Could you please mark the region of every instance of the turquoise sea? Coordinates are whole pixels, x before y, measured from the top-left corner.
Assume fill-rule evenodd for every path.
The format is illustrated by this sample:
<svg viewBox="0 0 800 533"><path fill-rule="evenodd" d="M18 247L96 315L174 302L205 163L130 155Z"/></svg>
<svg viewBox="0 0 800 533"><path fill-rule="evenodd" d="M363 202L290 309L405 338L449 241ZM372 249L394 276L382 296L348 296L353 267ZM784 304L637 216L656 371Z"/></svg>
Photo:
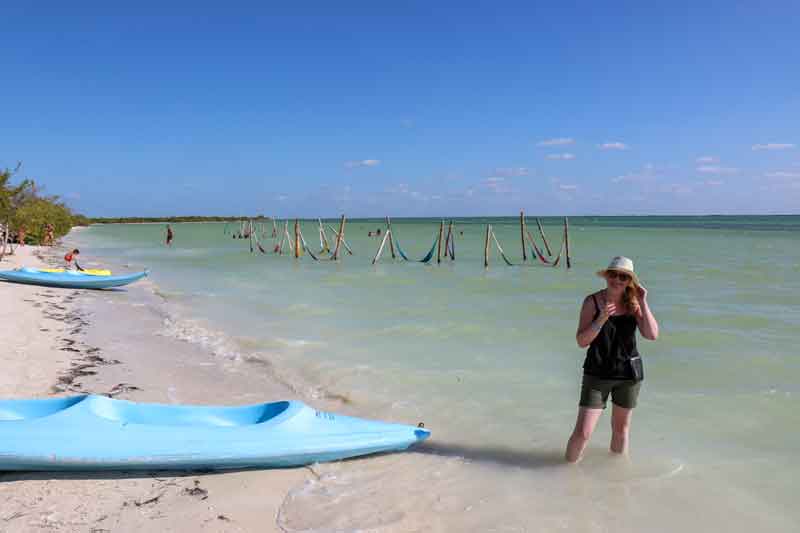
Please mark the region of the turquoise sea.
<svg viewBox="0 0 800 533"><path fill-rule="evenodd" d="M298 523L312 529L336 516L343 529L359 527L373 513L367 495L388 485L422 491L395 504L400 513L404 505L428 505L447 530L514 531L621 531L664 530L786 531L800 523L795 497L798 476L800 373L800 216L713 216L705 217L570 217L571 270L522 261L518 217L456 219L456 261L426 264L391 259L387 249L380 264L370 264L381 240L367 233L386 226L381 219L347 221L345 236L353 251L336 262L272 254L271 224L262 239L268 254L250 253L248 240L231 238L238 225L218 223L173 224L175 245L164 247L164 224L96 225L69 237L81 250L82 265L110 265L116 270L151 269L152 289L164 298L165 333L204 346L223 359L263 359L312 403L315 397L347 398L349 408L360 414L412 423L422 421L433 431L432 456L402 455L388 466L382 461L321 467L334 481L293 495ZM609 416L602 418L582 464L572 468L559 462L576 414L583 356L574 338L582 298L605 285L595 274L616 254L632 257L662 331L658 342L640 339L646 378L633 420L630 459L622 460L608 456ZM423 258L439 229L439 219L393 219L394 234L410 259ZM490 222L513 266L506 266L494 250L488 270L483 265L485 226ZM544 228L555 255L562 239L561 218L543 218ZM301 221L305 239L316 253L320 248L316 221ZM528 226L541 247L534 219Z"/></svg>

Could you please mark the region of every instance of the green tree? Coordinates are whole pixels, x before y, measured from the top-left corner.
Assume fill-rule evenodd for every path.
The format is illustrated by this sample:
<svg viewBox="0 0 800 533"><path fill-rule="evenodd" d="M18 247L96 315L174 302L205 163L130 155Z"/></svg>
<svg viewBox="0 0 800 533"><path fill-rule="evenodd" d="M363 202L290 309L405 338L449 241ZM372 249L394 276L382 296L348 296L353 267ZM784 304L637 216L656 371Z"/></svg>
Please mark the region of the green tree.
<svg viewBox="0 0 800 533"><path fill-rule="evenodd" d="M12 179L21 167L19 163L14 170L4 169L0 173L0 260L6 254L12 233L17 232L24 227L26 231L26 240L40 245L45 239L46 224L52 224L55 238L65 235L74 225L88 225L90 221L87 217L73 213L58 196L45 196L38 193L32 180L26 179L15 185L12 184Z"/></svg>
<svg viewBox="0 0 800 533"><path fill-rule="evenodd" d="M12 223L12 219L18 207L34 194L33 189L33 183L29 180L24 180L19 184L15 186L11 185L11 179L21 166L19 163L14 170L5 169L0 172L0 229L2 233L0 245L0 260L3 258L7 250L11 232L13 228Z"/></svg>

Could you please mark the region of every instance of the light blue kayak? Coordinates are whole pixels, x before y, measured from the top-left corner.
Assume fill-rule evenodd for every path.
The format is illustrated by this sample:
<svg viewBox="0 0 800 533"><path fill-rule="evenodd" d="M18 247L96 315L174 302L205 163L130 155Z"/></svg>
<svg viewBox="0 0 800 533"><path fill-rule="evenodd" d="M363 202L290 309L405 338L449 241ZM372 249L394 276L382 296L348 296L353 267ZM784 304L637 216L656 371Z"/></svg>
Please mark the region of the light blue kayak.
<svg viewBox="0 0 800 533"><path fill-rule="evenodd" d="M32 470L45 471L78 470L231 469L259 467L290 467L381 452L399 451L427 438L431 432L418 427L367 420L319 411L295 400L234 407L189 406L137 403L95 395L69 397L27 400L0 400L0 470Z"/></svg>
<svg viewBox="0 0 800 533"><path fill-rule="evenodd" d="M0 279L12 282L52 287L79 289L103 289L123 286L141 279L149 274L147 270L133 274L112 276L86 274L79 271L49 272L44 272L34 268L25 268L16 270L0 271Z"/></svg>

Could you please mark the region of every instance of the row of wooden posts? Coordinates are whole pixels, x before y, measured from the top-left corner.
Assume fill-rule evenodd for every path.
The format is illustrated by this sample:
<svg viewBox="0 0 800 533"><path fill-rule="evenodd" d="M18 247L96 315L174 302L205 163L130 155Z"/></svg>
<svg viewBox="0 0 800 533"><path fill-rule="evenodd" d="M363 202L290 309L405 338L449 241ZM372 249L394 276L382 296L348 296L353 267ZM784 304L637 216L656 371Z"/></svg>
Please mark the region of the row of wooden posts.
<svg viewBox="0 0 800 533"><path fill-rule="evenodd" d="M305 239L300 228L299 220L294 220L293 235L289 231L289 220L284 221L283 231L279 231L275 219L272 220L272 231L271 238L275 239L273 252L282 256L286 245L293 256L298 259L306 252L315 260L320 260L324 254L330 254L326 259L339 260L342 250L346 250L349 255L353 255L352 249L344 238L346 218L343 214L340 219L338 231L328 223L327 227L335 236L335 245L331 248L322 220L318 218L318 228L320 244L320 250L316 255L311 249ZM528 227L524 212L520 211L520 233L523 263L528 261L527 243L532 248L531 260L553 267L559 267L563 255L567 269L571 268L571 254L569 240L569 225L567 217L564 217L563 236L558 255L553 260L551 249L539 219L535 218L544 249L538 247ZM456 261L454 221L449 222L445 236L445 223L442 219L435 241L429 252L420 262L427 263L433 260L434 250L437 264L444 260ZM390 219L386 216L386 232L372 261L373 265L379 261L388 243L391 256L395 260L398 255L406 261L410 261L394 236ZM249 238L251 253L257 248L262 253L267 253L260 241L258 229L252 220L242 222L239 232L233 234L234 238ZM484 245L484 267L489 268L491 246L493 242L501 257L507 265L514 266L505 253L494 232L491 224L487 224ZM266 237L266 230L262 225L261 235Z"/></svg>

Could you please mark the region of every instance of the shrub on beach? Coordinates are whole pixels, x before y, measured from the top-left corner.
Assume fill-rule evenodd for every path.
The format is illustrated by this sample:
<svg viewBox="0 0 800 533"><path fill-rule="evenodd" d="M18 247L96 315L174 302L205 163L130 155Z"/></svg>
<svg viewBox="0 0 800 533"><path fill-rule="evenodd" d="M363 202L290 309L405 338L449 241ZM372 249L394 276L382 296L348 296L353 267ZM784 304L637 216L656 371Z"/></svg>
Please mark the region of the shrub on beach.
<svg viewBox="0 0 800 533"><path fill-rule="evenodd" d="M54 238L64 236L74 225L88 225L88 220L85 216L76 214L57 196L44 196L36 192L34 181L26 179L16 184L10 183L19 166L16 170L0 170L0 247L0 258L5 251L6 241L15 239L20 229L25 228L25 243L40 244L45 240L46 224L51 224L54 229Z"/></svg>

